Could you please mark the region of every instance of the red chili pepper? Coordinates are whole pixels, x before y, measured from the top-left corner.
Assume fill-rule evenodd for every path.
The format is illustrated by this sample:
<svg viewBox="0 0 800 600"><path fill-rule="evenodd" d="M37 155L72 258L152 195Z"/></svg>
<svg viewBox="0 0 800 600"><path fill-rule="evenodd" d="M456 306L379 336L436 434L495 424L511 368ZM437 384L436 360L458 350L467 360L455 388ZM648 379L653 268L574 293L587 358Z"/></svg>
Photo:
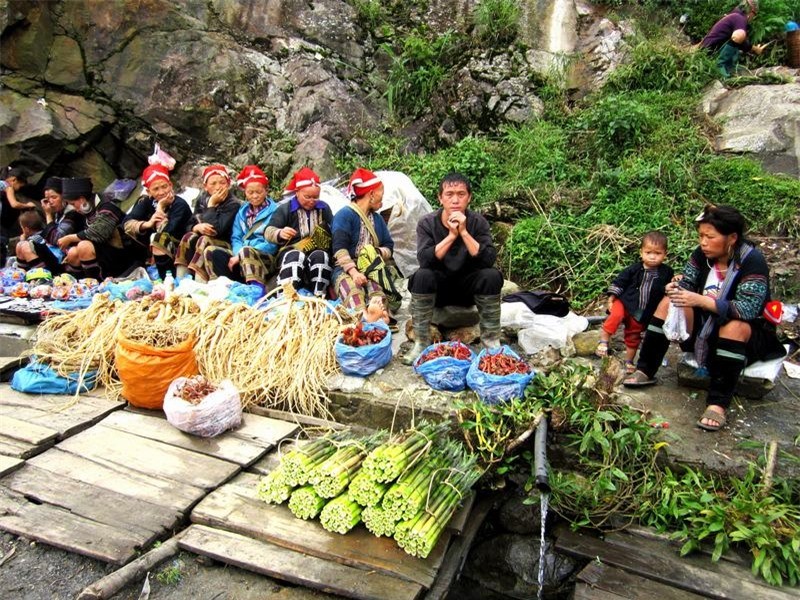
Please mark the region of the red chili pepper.
<svg viewBox="0 0 800 600"><path fill-rule="evenodd" d="M357 347L376 344L383 340L387 334L386 330L375 328L364 332L363 322L360 322L353 327L347 327L342 332L342 343L350 346Z"/></svg>
<svg viewBox="0 0 800 600"><path fill-rule="evenodd" d="M479 369L484 372L494 375L503 376L515 373L526 374L530 373L531 367L525 362L506 354L494 354L492 355L484 355L479 362Z"/></svg>
<svg viewBox="0 0 800 600"><path fill-rule="evenodd" d="M439 358L446 357L452 357L458 360L469 360L471 357L471 353L468 347L463 343L456 341L457 342L444 343L438 344L433 348L427 352L420 358L419 363L420 364Z"/></svg>

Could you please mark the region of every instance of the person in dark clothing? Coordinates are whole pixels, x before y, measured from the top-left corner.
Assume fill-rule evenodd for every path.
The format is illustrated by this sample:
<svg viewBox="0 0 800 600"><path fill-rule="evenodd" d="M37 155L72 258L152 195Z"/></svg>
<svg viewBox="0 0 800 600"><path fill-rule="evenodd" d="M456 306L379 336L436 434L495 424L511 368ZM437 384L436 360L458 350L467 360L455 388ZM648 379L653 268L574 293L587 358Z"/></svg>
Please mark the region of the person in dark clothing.
<svg viewBox="0 0 800 600"><path fill-rule="evenodd" d="M213 246L229 249L234 221L240 208L240 203L230 190L231 178L226 166L214 163L203 170L203 182L205 193L199 198L195 207L191 230L182 237L175 259L175 264L178 276L184 276L191 272L198 281L207 282L210 277L209 266L205 261L206 249Z"/></svg>
<svg viewBox="0 0 800 600"><path fill-rule="evenodd" d="M417 224L417 256L420 267L409 279L408 288L412 295L411 308L415 344L401 359L404 364L412 364L430 343L430 324L435 306L457 305L462 306L477 305L480 321L480 333L483 346L496 349L500 344L500 295L504 277L494 266L497 255L487 220L482 215L467 209L472 198L470 180L458 173L450 173L440 182L438 198L442 208L423 217Z"/></svg>
<svg viewBox="0 0 800 600"><path fill-rule="evenodd" d="M333 219L331 208L324 202L319 199L321 189L319 176L308 167L303 167L294 174L286 190L293 194L287 201L281 204L272 216L264 234L267 240L276 244L280 249L276 262L278 266L278 285L291 284L297 289L309 289L315 296L326 297L332 274L331 259L331 227Z"/></svg>
<svg viewBox="0 0 800 600"><path fill-rule="evenodd" d="M624 341L626 348L626 372L631 373L635 370L634 358L639 347L644 328L664 295L665 286L673 278L673 269L663 264L667 251L667 238L662 232L650 231L644 235L640 250L641 260L626 268L617 275L608 289L608 316L603 324L598 345L595 354L600 357L607 356L609 340L616 332L620 325L624 325Z"/></svg>
<svg viewBox="0 0 800 600"><path fill-rule="evenodd" d="M135 240L136 258L145 262L152 256L160 277L164 279L168 271L175 272L174 259L180 241L189 229L192 216L192 209L184 199L175 195L173 185L169 176L169 170L162 164L149 165L142 173L142 182L149 194L139 199L129 213L124 223L124 230L131 240Z"/></svg>
<svg viewBox="0 0 800 600"><path fill-rule="evenodd" d="M693 348L699 366L708 370L710 381L705 411L697 423L698 427L713 432L726 425L726 415L739 377L748 362L777 358L786 354L777 338L774 324L765 318L765 308L770 298L768 266L762 253L744 237L744 218L735 207L707 205L696 221L700 243L684 268L682 279L667 285L666 296L659 304L647 328L635 372L623 382L628 388L656 384L655 375L670 344L662 329L670 304L683 309L691 337L681 345L685 349Z"/></svg>
<svg viewBox="0 0 800 600"><path fill-rule="evenodd" d="M106 277L119 276L127 270L133 262L124 246L121 224L126 214L112 201L102 201L96 206L91 179L82 177L64 179L62 186L62 198L76 211L85 218L85 228L80 231L66 235L58 239L58 246L66 255L67 270L78 278L85 277L101 280Z"/></svg>
<svg viewBox="0 0 800 600"><path fill-rule="evenodd" d="M738 7L715 23L700 43L699 47L712 53L716 52L732 39L735 31L742 30L747 31L749 23L758 14L758 0L743 0ZM764 45L753 45L746 39L737 45L742 52L752 52L759 55L764 51Z"/></svg>
<svg viewBox="0 0 800 600"><path fill-rule="evenodd" d="M26 270L34 268L45 268L55 275L62 273L64 269L63 260L64 254L58 247L58 240L63 237L81 231L85 226L85 220L83 216L66 206L62 196L62 179L57 177L48 177L45 182L43 196L41 203L45 218L45 226L41 233L42 241L35 239L27 239L17 244L16 249L17 262L19 267Z"/></svg>
<svg viewBox="0 0 800 600"><path fill-rule="evenodd" d="M6 167L0 175L0 266L4 266L7 258L9 241L20 233L18 221L20 213L24 210L37 208L35 203L29 202L22 202L15 196L27 183L27 175L24 169L20 167Z"/></svg>

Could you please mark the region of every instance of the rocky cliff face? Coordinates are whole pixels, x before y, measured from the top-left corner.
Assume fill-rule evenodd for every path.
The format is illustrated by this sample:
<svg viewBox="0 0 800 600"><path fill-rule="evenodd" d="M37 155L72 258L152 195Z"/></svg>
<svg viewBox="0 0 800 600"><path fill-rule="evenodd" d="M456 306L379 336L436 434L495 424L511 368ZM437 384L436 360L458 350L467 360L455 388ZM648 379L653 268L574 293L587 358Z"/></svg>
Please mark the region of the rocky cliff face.
<svg viewBox="0 0 800 600"><path fill-rule="evenodd" d="M585 0L526 0L521 3L518 42L470 47L458 55L455 70L436 88L424 113L401 126L390 119L385 98L387 75L393 62L381 44L404 40L405 28L377 26L356 9L367 1L323 0L0 0L1 63L0 84L0 165L22 163L39 176L89 174L99 188L118 177L138 177L156 141L178 159L177 180L184 185L198 185L199 166L220 160L235 170L249 163L261 164L278 184L301 164L310 164L325 178L336 176L335 155L349 148L364 149L363 132L377 128L407 135L410 151L447 145L470 133L490 131L534 118L543 112L536 88L544 78L571 62L571 86L590 88L601 84L606 73L620 62L632 32L624 22L617 24L601 18ZM412 23L422 23L436 35L454 31L469 39L477 0L431 0L373 4ZM584 56L583 61L564 60L572 51Z"/></svg>

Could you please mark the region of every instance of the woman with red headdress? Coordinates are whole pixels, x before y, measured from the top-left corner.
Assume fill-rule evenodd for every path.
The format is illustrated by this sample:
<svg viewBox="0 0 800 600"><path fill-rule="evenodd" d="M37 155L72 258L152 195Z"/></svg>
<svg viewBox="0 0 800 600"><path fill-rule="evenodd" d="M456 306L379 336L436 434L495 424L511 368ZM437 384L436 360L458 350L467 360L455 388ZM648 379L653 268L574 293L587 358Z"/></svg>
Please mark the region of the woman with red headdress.
<svg viewBox="0 0 800 600"><path fill-rule="evenodd" d="M282 248L277 258L279 285L291 284L297 289L303 288L308 289L317 297L326 297L331 278L330 256L332 212L329 206L319 199L321 189L319 176L308 167L303 167L294 174L286 189L292 196L285 202L281 204L273 215L265 232L266 239Z"/></svg>
<svg viewBox="0 0 800 600"><path fill-rule="evenodd" d="M243 189L247 202L241 206L234 220L230 248L210 246L205 249L205 261L208 265L213 278L223 276L257 286L263 296L268 275L273 271L274 259L278 246L265 238L264 232L278 206L268 195L268 177L257 165L247 165L237 177L237 185Z"/></svg>
<svg viewBox="0 0 800 600"><path fill-rule="evenodd" d="M352 201L350 205L339 210L334 217L332 230L335 267L333 273L334 284L343 305L358 313L363 311L372 298L383 298L384 305L388 306L390 294L396 296L391 277L386 268L386 261L391 260L394 244L386 223L379 213L382 203L384 187L380 179L369 170L358 167L351 176L349 189Z"/></svg>
<svg viewBox="0 0 800 600"><path fill-rule="evenodd" d="M206 282L210 278L209 267L205 260L205 249L210 246L229 248L234 219L239 211L240 203L230 190L231 178L226 166L214 164L203 169L203 182L205 193L199 198L195 207L191 230L181 239L175 261L178 276L184 276L190 272L194 274L196 280Z"/></svg>
<svg viewBox="0 0 800 600"><path fill-rule="evenodd" d="M180 240L188 230L192 217L192 209L184 199L175 195L168 168L160 164L151 164L142 172L142 183L148 195L139 198L132 208L123 224L125 233L136 243L138 258L146 261L152 256L160 277L164 279L168 271L175 272L174 259Z"/></svg>

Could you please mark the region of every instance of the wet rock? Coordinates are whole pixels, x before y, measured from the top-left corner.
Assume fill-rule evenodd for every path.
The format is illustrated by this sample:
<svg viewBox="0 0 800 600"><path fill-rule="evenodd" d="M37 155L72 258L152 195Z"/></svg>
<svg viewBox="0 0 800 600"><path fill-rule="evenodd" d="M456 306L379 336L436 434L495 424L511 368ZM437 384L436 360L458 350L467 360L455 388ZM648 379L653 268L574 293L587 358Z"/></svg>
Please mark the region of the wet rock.
<svg viewBox="0 0 800 600"><path fill-rule="evenodd" d="M57 35L53 40L49 58L44 76L48 83L70 90L78 91L84 89L87 83L84 71L84 65L78 44L74 39L67 36Z"/></svg>
<svg viewBox="0 0 800 600"><path fill-rule="evenodd" d="M499 523L503 529L511 533L524 534L538 534L541 527L541 520L538 505L524 504L528 496L517 493L506 500L500 508L498 515Z"/></svg>
<svg viewBox="0 0 800 600"><path fill-rule="evenodd" d="M540 549L540 543L537 538L516 534L503 534L484 541L472 549L469 556L466 571L470 578L491 591L515 597L536 597L539 586L537 581ZM571 558L552 553L550 542L548 540L545 552L545 568L544 587L548 590L557 590L576 568L576 564Z"/></svg>

